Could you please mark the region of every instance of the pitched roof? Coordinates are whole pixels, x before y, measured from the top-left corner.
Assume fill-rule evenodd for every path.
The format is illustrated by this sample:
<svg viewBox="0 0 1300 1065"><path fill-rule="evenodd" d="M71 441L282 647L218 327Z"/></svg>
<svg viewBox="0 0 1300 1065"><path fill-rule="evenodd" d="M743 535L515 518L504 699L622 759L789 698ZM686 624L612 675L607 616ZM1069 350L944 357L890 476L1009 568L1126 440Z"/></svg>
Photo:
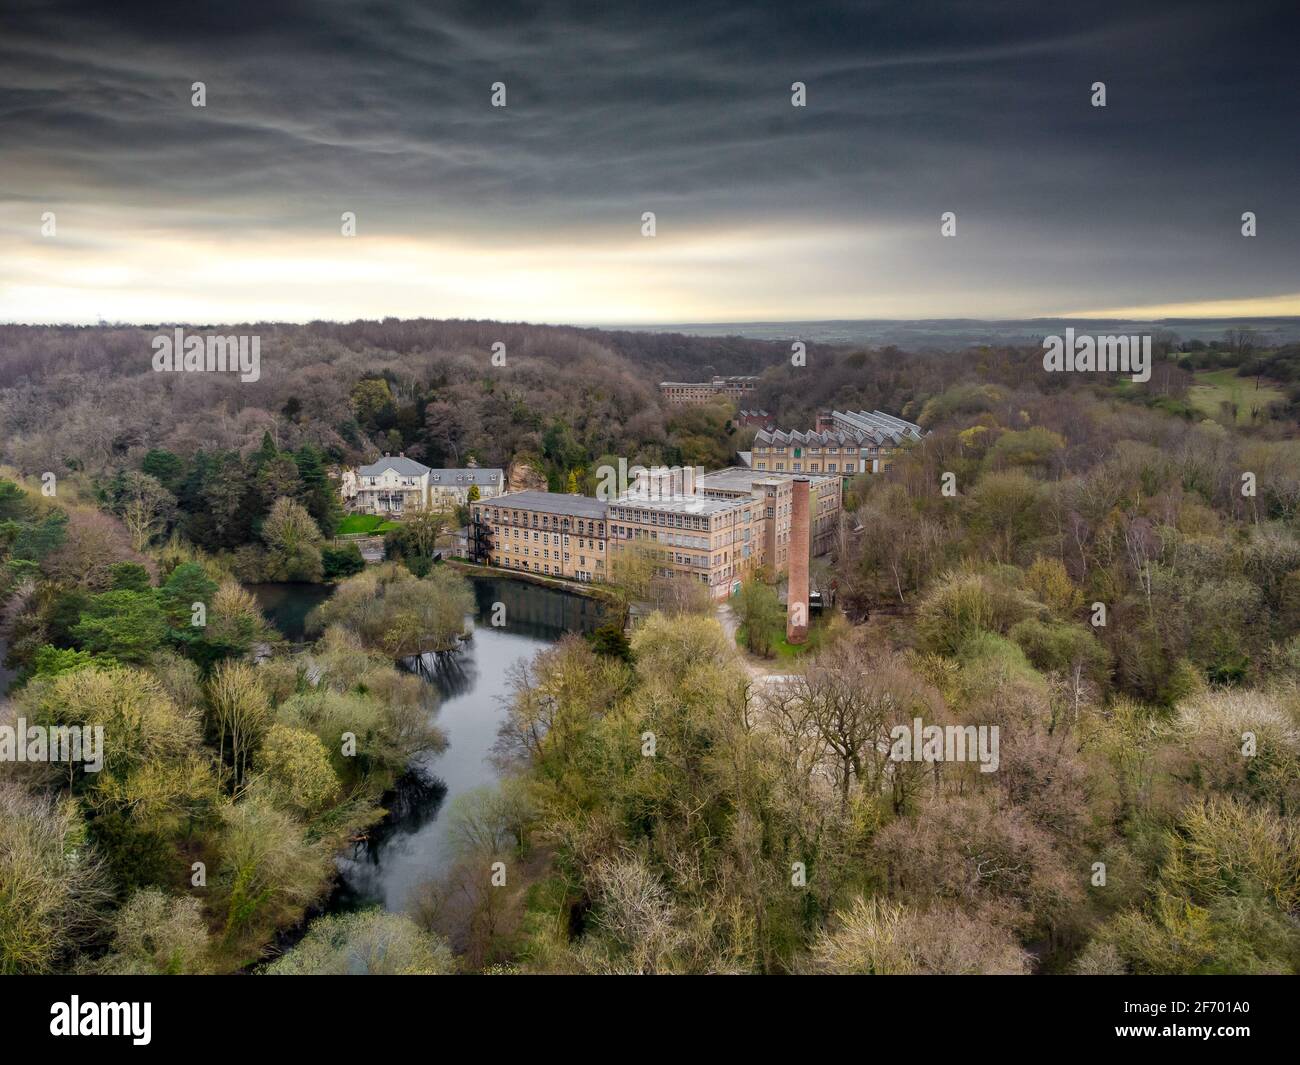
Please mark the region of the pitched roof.
<svg viewBox="0 0 1300 1065"><path fill-rule="evenodd" d="M430 486L492 486L501 483L504 478L504 470L497 468L436 468L429 470Z"/></svg>
<svg viewBox="0 0 1300 1065"><path fill-rule="evenodd" d="M925 434L919 426L879 411L840 412L832 411L832 420L841 427L819 432L814 430L807 431L759 430L753 443L765 445L838 446L860 447L869 446L894 446L906 439L919 439Z"/></svg>
<svg viewBox="0 0 1300 1065"><path fill-rule="evenodd" d="M817 446L827 445L856 447L876 445L883 442L883 435L855 430L799 431L761 430L755 436L754 443L783 445L788 444Z"/></svg>
<svg viewBox="0 0 1300 1065"><path fill-rule="evenodd" d="M606 517L607 505L604 501L585 496L530 490L498 496L480 505L504 509L514 509L553 513L577 517L602 519Z"/></svg>
<svg viewBox="0 0 1300 1065"><path fill-rule="evenodd" d="M414 460L401 456L384 456L372 464L360 467L358 472L364 476L378 476L391 469L400 475L418 477L429 472L429 468Z"/></svg>
<svg viewBox="0 0 1300 1065"><path fill-rule="evenodd" d="M919 439L922 434L921 427L878 410L870 411L861 410L856 412L846 412L832 411L832 419L837 424L843 422L855 428L861 428L868 431L880 431L898 441L905 437Z"/></svg>

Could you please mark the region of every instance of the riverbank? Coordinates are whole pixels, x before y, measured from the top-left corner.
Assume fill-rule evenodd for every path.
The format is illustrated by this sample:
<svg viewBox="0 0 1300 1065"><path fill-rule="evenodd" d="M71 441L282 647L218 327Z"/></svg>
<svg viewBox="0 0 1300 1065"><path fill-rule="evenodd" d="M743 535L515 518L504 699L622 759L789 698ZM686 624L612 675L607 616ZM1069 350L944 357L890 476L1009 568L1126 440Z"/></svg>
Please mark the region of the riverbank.
<svg viewBox="0 0 1300 1065"><path fill-rule="evenodd" d="M598 600L621 609L621 601L613 591L603 585L569 580L527 571L497 567L475 563L460 559L446 559L443 563L469 576L488 577L499 579L518 580L570 594Z"/></svg>
<svg viewBox="0 0 1300 1065"><path fill-rule="evenodd" d="M598 596L577 596L564 581L542 588L542 582L517 580L515 572L470 566L457 568L474 578L473 636L453 652L438 656L439 668L419 674L436 691L436 721L449 740L445 749L418 754L409 768L403 803L390 806L388 815L348 852L337 857L340 879L325 908L327 912L339 912L376 905L397 913L408 909L418 898L419 889L436 881L449 868L449 810L470 793L495 786L499 776L492 755L511 695L513 670L570 633L590 633L605 623L605 609Z"/></svg>
<svg viewBox="0 0 1300 1065"><path fill-rule="evenodd" d="M313 609L329 599L336 587L334 583L325 584L274 582L246 584L247 590L254 596L260 609L275 629L292 644L303 644L306 640L306 619Z"/></svg>

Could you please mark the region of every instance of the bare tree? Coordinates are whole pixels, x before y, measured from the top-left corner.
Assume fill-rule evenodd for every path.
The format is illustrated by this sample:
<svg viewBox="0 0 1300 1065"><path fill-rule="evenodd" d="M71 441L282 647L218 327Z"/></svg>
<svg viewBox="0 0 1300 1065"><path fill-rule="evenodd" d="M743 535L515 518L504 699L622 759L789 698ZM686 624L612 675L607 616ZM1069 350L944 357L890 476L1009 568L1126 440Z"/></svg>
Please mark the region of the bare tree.
<svg viewBox="0 0 1300 1065"><path fill-rule="evenodd" d="M908 792L903 780L916 765L890 762L891 730L898 725L910 725L914 716L921 716L936 724L943 710L939 695L919 678L895 652L873 652L847 641L824 653L805 669L794 685L795 698L804 705L799 709L826 747L827 758L839 797L841 811L847 809L851 788L855 783L869 794L877 794L888 785L893 786L895 806L901 805Z"/></svg>
<svg viewBox="0 0 1300 1065"><path fill-rule="evenodd" d="M115 492L114 509L122 519L130 535L133 548L137 551L145 550L154 537L161 531L175 509L175 498L160 482L148 474L133 470L125 473L119 478Z"/></svg>

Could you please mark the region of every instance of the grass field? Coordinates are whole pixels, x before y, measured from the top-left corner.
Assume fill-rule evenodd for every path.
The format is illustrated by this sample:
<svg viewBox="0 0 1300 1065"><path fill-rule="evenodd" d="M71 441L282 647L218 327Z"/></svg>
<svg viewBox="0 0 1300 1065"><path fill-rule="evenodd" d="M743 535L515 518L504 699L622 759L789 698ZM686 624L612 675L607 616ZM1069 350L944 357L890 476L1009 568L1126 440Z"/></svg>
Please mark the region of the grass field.
<svg viewBox="0 0 1300 1065"><path fill-rule="evenodd" d="M1226 421L1232 416L1223 404L1231 404L1235 409L1236 425L1262 424L1270 419L1267 410L1269 404L1286 400L1285 392L1263 379L1257 388L1255 377L1238 377L1233 368L1196 372L1195 382L1188 390L1188 402L1208 417L1221 422Z"/></svg>
<svg viewBox="0 0 1300 1065"><path fill-rule="evenodd" d="M356 514L346 516L339 524L336 535L379 534L398 527L397 523L385 519L381 516L373 515Z"/></svg>
<svg viewBox="0 0 1300 1065"><path fill-rule="evenodd" d="M772 633L772 653L769 657L777 659L795 659L819 648L821 641L821 626L814 620L805 643L797 645L790 644L786 639L783 626ZM742 651L748 652L746 628L741 624L737 629L735 642Z"/></svg>

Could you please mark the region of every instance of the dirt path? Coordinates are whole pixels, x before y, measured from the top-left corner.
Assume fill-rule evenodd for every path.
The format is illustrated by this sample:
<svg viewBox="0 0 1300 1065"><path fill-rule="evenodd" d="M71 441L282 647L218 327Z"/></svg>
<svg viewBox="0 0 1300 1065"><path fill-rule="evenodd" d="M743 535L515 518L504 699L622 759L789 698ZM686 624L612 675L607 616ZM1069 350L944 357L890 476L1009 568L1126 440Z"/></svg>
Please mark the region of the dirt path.
<svg viewBox="0 0 1300 1065"><path fill-rule="evenodd" d="M778 673L779 663L775 660L771 661L759 658L746 651L735 642L739 626L739 622L729 602L724 601L717 604L715 610L716 617L731 643L736 646L737 652L747 672L756 680L763 680Z"/></svg>

